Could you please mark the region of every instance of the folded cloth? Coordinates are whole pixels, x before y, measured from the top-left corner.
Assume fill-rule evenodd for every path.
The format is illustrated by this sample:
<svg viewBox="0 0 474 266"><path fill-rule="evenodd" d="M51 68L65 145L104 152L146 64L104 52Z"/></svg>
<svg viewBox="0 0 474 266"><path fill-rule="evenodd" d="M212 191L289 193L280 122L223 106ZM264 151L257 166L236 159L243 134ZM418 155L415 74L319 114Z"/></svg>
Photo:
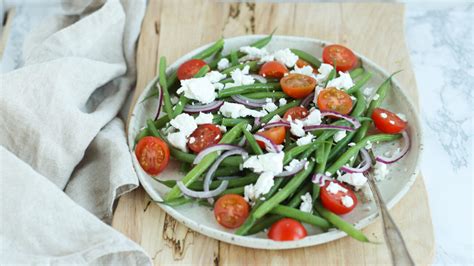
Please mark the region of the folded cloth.
<svg viewBox="0 0 474 266"><path fill-rule="evenodd" d="M103 222L110 222L114 199L138 186L138 180L132 168L130 154L127 147L123 122L116 117L127 96L136 76L134 57L135 47L146 5L145 0L89 0L85 1L63 0L63 7L68 15L58 15L46 19L26 38L23 48L23 66L10 72L0 75L0 146L1 195L0 264L8 263L51 264L127 264L148 265L152 262L140 247Z"/></svg>

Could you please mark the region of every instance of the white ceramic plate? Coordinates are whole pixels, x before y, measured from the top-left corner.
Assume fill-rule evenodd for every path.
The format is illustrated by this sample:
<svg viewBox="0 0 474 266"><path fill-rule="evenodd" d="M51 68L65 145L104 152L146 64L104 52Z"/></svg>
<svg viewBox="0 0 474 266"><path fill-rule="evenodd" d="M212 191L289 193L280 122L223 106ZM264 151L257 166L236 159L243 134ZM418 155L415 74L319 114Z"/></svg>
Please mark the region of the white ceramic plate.
<svg viewBox="0 0 474 266"><path fill-rule="evenodd" d="M310 246L325 243L345 236L346 234L337 230L323 232L307 225L308 237L297 241L278 242L268 239L264 233L250 236L240 236L233 234L233 230L228 230L217 224L211 209L195 204L173 208L165 205L159 205L162 209L177 220L190 228L207 236L229 243L247 247L263 249L287 249ZM383 105L391 110L405 114L409 123L407 130L411 138L411 147L407 155L398 162L390 166L390 173L387 179L379 183L383 198L388 204L389 208L393 207L407 192L414 182L418 173L418 164L422 148L420 123L417 113L408 96L404 93L395 79L393 83L393 88L387 97ZM157 103L156 99L140 103L149 92L156 82L156 79L151 81L142 93L133 111L129 125L128 134L129 147L133 157L133 163L141 183L146 191L153 200L160 201L169 189L144 172L138 163L133 151L134 140L139 130L145 126L146 120L155 116ZM315 39L286 36L275 36L266 48L270 51L285 48L296 48L320 57L323 47L328 43ZM354 224L358 229L363 228L370 224L376 216L376 208L374 202L359 204L350 214L343 216L346 220ZM377 87L389 76L386 72L369 60L361 55L357 54L361 59L365 69L373 73L372 79L365 87ZM226 39L224 53L228 53L232 49L247 45L265 36L262 35L253 35ZM178 171L179 163L171 162L167 169L157 178L164 179L179 179L183 176ZM208 47L209 44L193 51L183 56L168 68L167 71L176 70L179 65L188 60L195 54ZM383 149L395 144L391 143L381 147Z"/></svg>

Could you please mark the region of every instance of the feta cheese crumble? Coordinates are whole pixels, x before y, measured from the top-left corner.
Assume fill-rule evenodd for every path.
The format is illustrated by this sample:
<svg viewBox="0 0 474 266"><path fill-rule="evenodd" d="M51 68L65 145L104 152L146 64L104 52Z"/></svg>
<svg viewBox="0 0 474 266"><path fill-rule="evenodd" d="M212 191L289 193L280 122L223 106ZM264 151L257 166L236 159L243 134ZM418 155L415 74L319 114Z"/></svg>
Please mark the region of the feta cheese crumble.
<svg viewBox="0 0 474 266"><path fill-rule="evenodd" d="M387 164L382 163L377 161L374 167L374 176L375 180L380 181L384 180L388 174L389 172L389 168L388 170Z"/></svg>
<svg viewBox="0 0 474 266"><path fill-rule="evenodd" d="M380 95L379 94L375 94L372 98L373 101L375 101L379 99Z"/></svg>
<svg viewBox="0 0 474 266"><path fill-rule="evenodd" d="M212 84L216 83L226 78L226 75L221 73L218 71L210 71L205 75L206 79L207 77Z"/></svg>
<svg viewBox="0 0 474 266"><path fill-rule="evenodd" d="M319 109L313 109L303 121L304 126L320 125L322 121L321 117L321 113Z"/></svg>
<svg viewBox="0 0 474 266"><path fill-rule="evenodd" d="M302 121L297 119L293 120L295 121L290 121L290 132L294 135L298 137L303 137L305 134L305 132L303 128L304 125Z"/></svg>
<svg viewBox="0 0 474 266"><path fill-rule="evenodd" d="M342 204L346 207L349 208L353 206L354 204L354 199L353 201L352 197L346 195L341 198L341 200Z"/></svg>
<svg viewBox="0 0 474 266"><path fill-rule="evenodd" d="M264 57L269 55L268 51L264 48L260 48L248 46L244 46L240 48L239 51L246 54L247 55L243 57L239 60L242 61L246 61L251 60L260 59Z"/></svg>
<svg viewBox="0 0 474 266"><path fill-rule="evenodd" d="M367 183L367 178L362 174L364 173L345 173L344 175L338 176L338 178L337 179L342 182L346 183L355 187L356 190L358 190Z"/></svg>
<svg viewBox="0 0 474 266"><path fill-rule="evenodd" d="M227 58L223 58L219 60L217 66L218 70L223 70L230 67L230 63L228 59Z"/></svg>
<svg viewBox="0 0 474 266"><path fill-rule="evenodd" d="M213 117L212 113L204 113L200 112L198 116L195 119L195 121L197 125L206 124L212 124Z"/></svg>
<svg viewBox="0 0 474 266"><path fill-rule="evenodd" d="M291 52L292 51L288 48L280 50L279 50L274 53L273 55L276 61L277 61L291 68L292 67L295 65L297 60L298 60L298 56Z"/></svg>
<svg viewBox="0 0 474 266"><path fill-rule="evenodd" d="M253 204L257 198L258 199L261 195L268 193L273 186L274 184L274 176L272 173L268 172L263 172L258 178L256 183L247 185L244 188L244 196L245 200L251 204Z"/></svg>
<svg viewBox="0 0 474 266"><path fill-rule="evenodd" d="M297 146L301 146L311 143L311 142L315 137L316 136L312 135L309 131L306 135L300 138L296 141Z"/></svg>
<svg viewBox="0 0 474 266"><path fill-rule="evenodd" d="M318 83L322 83L326 81L330 73L333 69L333 66L329 64L322 63L318 69L318 74L316 75L316 79Z"/></svg>
<svg viewBox="0 0 474 266"><path fill-rule="evenodd" d="M350 78L350 73L338 71L340 76L336 78L329 81L326 87L335 87L338 89L346 89L346 90L354 86L354 84L351 77Z"/></svg>
<svg viewBox="0 0 474 266"><path fill-rule="evenodd" d="M187 137L192 134L197 127L197 125L193 117L186 113L182 113L170 121L170 123L173 127L177 129Z"/></svg>
<svg viewBox="0 0 474 266"><path fill-rule="evenodd" d="M183 132L176 132L168 134L167 138L171 145L185 152L187 152L187 138Z"/></svg>
<svg viewBox="0 0 474 266"><path fill-rule="evenodd" d="M249 168L253 169L253 171L257 173L268 172L275 174L275 175L281 173L283 170L283 165L284 151L279 153L269 153L261 155L251 156L243 163L243 168Z"/></svg>
<svg viewBox="0 0 474 266"><path fill-rule="evenodd" d="M333 138L336 143L340 141L346 137L346 135L347 135L345 130L339 130L341 131L337 131L334 135Z"/></svg>
<svg viewBox="0 0 474 266"><path fill-rule="evenodd" d="M287 100L284 98L280 98L279 101L279 105L280 107L286 104L287 104Z"/></svg>
<svg viewBox="0 0 474 266"><path fill-rule="evenodd" d="M326 188L327 191L332 194L338 194L336 193L341 192L346 193L348 190L337 183L335 182L330 182L328 186Z"/></svg>
<svg viewBox="0 0 474 266"><path fill-rule="evenodd" d="M308 192L300 197L302 201L300 206L299 209L304 212L311 213L313 208L312 199L312 198L309 192Z"/></svg>
<svg viewBox="0 0 474 266"><path fill-rule="evenodd" d="M285 171L289 171L289 172L294 170L300 163L301 162L297 159L293 159L288 165L284 166Z"/></svg>
<svg viewBox="0 0 474 266"><path fill-rule="evenodd" d="M365 144L365 149L368 150L372 149L372 145L373 146L371 141L367 141L366 146Z"/></svg>
<svg viewBox="0 0 474 266"><path fill-rule="evenodd" d="M275 117L274 115L268 123L278 122L281 121L282 118L278 115L275 115Z"/></svg>
<svg viewBox="0 0 474 266"><path fill-rule="evenodd" d="M315 78L315 76L313 72L313 68L311 66L307 65L300 68L296 65L295 66L294 70L291 70L290 73L295 73L304 75L309 76L313 78Z"/></svg>
<svg viewBox="0 0 474 266"><path fill-rule="evenodd" d="M233 80L233 82L226 83L225 88L228 88L237 86L254 84L255 82L254 78L253 77L249 75L249 71L250 67L247 65L242 69L236 69L231 72L231 77Z"/></svg>
<svg viewBox="0 0 474 266"><path fill-rule="evenodd" d="M241 104L226 102L224 102L224 103L220 108L219 110L222 115L226 117L235 118L250 116L255 117L261 117L263 116L267 113L250 109Z"/></svg>
<svg viewBox="0 0 474 266"><path fill-rule="evenodd" d="M205 104L213 102L217 96L215 92L215 87L206 76L201 78L194 78L185 80L181 80L181 87L177 91L178 95L184 93L184 96L190 99L196 100L200 102Z"/></svg>
<svg viewBox="0 0 474 266"><path fill-rule="evenodd" d="M274 111L278 108L277 105L276 105L272 102L267 102L263 107L263 109L269 112L273 112Z"/></svg>

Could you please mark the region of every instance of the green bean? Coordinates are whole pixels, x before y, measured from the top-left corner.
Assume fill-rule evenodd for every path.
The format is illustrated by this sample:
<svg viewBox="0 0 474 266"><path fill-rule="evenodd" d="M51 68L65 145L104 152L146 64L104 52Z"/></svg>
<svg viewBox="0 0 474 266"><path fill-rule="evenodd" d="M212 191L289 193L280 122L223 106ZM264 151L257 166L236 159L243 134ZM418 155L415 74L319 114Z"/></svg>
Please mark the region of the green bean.
<svg viewBox="0 0 474 266"><path fill-rule="evenodd" d="M149 128L145 128L143 129L139 132L135 138L135 143L138 143L139 140L146 136L150 136L151 134L148 129Z"/></svg>
<svg viewBox="0 0 474 266"><path fill-rule="evenodd" d="M365 72L360 79L356 82L354 86L353 86L347 90L346 89L346 93L351 94L355 93L355 92L360 90L363 85L368 82L372 75L373 74L369 72Z"/></svg>
<svg viewBox="0 0 474 266"><path fill-rule="evenodd" d="M151 135L156 137L160 137L160 134L158 132L157 128L156 128L153 120L152 119L148 119L147 122L147 126L149 131Z"/></svg>
<svg viewBox="0 0 474 266"><path fill-rule="evenodd" d="M244 94L242 95L248 98L255 99L271 98L273 99L288 98L288 94L287 96L284 92L278 91L274 91L276 92L259 92Z"/></svg>
<svg viewBox="0 0 474 266"><path fill-rule="evenodd" d="M213 117L212 123L215 124L221 124L223 117L223 116L218 114L214 114Z"/></svg>
<svg viewBox="0 0 474 266"><path fill-rule="evenodd" d="M365 146L368 141L373 142L379 142L392 141L400 138L402 136L399 134L376 134L378 135L374 135L368 136L356 143L356 145L351 147L336 160L326 171L332 175L333 174L345 164L349 161L352 156L356 156L358 154L359 150Z"/></svg>
<svg viewBox="0 0 474 266"><path fill-rule="evenodd" d="M330 80L334 79L335 77L336 79L337 73L335 66L330 72L328 76L326 82L325 80L324 88L326 88Z"/></svg>
<svg viewBox="0 0 474 266"><path fill-rule="evenodd" d="M250 67L250 71L255 71L258 69L258 65L256 61L252 61L244 64L239 64L235 66L230 67L220 72L223 74L227 74L225 75L232 74L230 73L236 69L243 69L244 67L248 65Z"/></svg>
<svg viewBox="0 0 474 266"><path fill-rule="evenodd" d="M174 118L175 117L182 113L186 104L187 104L189 100L188 98L184 96L184 92L182 95L181 93L179 100L174 109L172 117ZM210 71L210 67L208 65L204 65L194 76L194 78L199 78L204 76Z"/></svg>
<svg viewBox="0 0 474 266"><path fill-rule="evenodd" d="M235 66L238 65L239 61L238 63L238 59L237 50L232 50L231 54L230 55L231 62L231 66Z"/></svg>
<svg viewBox="0 0 474 266"><path fill-rule="evenodd" d="M245 122L250 123L251 121L251 119L241 118L223 118L221 122L221 125L226 126L234 126L242 122Z"/></svg>
<svg viewBox="0 0 474 266"><path fill-rule="evenodd" d="M377 100L373 100L371 101L367 110L364 116L371 117L372 113L374 109L380 106L386 96L386 95L391 87L391 80L394 75L400 72L399 70L388 77L379 87L376 92L379 96ZM365 136L369 128L371 123L369 122L363 122L361 126L353 139L357 142L363 139Z"/></svg>
<svg viewBox="0 0 474 266"><path fill-rule="evenodd" d="M328 159L328 156L331 149L331 145L329 144L324 144L323 143L322 148L318 154L317 153L316 162L317 162L316 173L318 173L323 174L325 170Z"/></svg>
<svg viewBox="0 0 474 266"><path fill-rule="evenodd" d="M349 73L352 79L354 79L358 77L362 74L364 73L364 69L360 67L358 68L356 68L350 71Z"/></svg>
<svg viewBox="0 0 474 266"><path fill-rule="evenodd" d="M319 68L321 64L321 61L315 57L308 53L298 49L290 49L291 51L301 59L309 63L314 68Z"/></svg>
<svg viewBox="0 0 474 266"><path fill-rule="evenodd" d="M295 219L299 221L307 223L321 228L325 230L329 229L330 225L329 222L322 218L318 216L289 207L282 205L276 205L269 213L281 215L286 217Z"/></svg>
<svg viewBox="0 0 474 266"><path fill-rule="evenodd" d="M244 186L256 182L258 178L258 175L252 173L244 177L228 180L228 188L232 188ZM204 185L204 181L198 180L188 186L188 188L193 190L202 191ZM161 183L165 185L170 188L176 185L177 180L165 180L163 181L157 180ZM214 189L220 186L222 182L222 180L215 180L211 182L210 189ZM218 176L220 175L215 175Z"/></svg>
<svg viewBox="0 0 474 266"><path fill-rule="evenodd" d="M244 191L245 187L243 186L241 187L237 187L229 189L224 190L220 195L233 194L243 195L244 193Z"/></svg>
<svg viewBox="0 0 474 266"><path fill-rule="evenodd" d="M163 95L163 99L164 109L166 113L170 116L172 115L172 106L168 89L168 84L166 78L166 57L162 56L159 61L159 84L160 84Z"/></svg>
<svg viewBox="0 0 474 266"><path fill-rule="evenodd" d="M310 148L315 145L318 145L314 142L300 146L296 146L287 150L287 152L285 149L285 153L283 163L285 165L287 164L293 159L300 154L304 152Z"/></svg>
<svg viewBox="0 0 474 266"><path fill-rule="evenodd" d="M171 156L172 156L176 159L183 162L191 163L195 160L196 156L196 155L184 152L172 147L169 147ZM229 157L228 157L222 161L221 165L226 166L238 166L243 163L242 157L240 156L231 156Z"/></svg>
<svg viewBox="0 0 474 266"><path fill-rule="evenodd" d="M191 58L195 59L204 59L212 55L218 51L221 50L224 45L224 40L225 39L221 38L218 40L212 45L202 51L198 53Z"/></svg>
<svg viewBox="0 0 474 266"><path fill-rule="evenodd" d="M184 173L184 174L188 172L192 167L193 166L189 163L182 162L180 165L179 171L182 173Z"/></svg>
<svg viewBox="0 0 474 266"><path fill-rule="evenodd" d="M223 49L222 48L220 49L214 53L218 56L214 56L216 57L208 64L211 69L216 69L219 61L222 59L222 51Z"/></svg>
<svg viewBox="0 0 474 266"><path fill-rule="evenodd" d="M283 114L289 109L293 107L298 106L301 102L301 100L293 100L293 101L288 103L269 113L261 118L260 121L263 125L263 123L268 123L274 116Z"/></svg>
<svg viewBox="0 0 474 266"><path fill-rule="evenodd" d="M262 217L270 211L277 205L283 201L298 188L305 179L310 173L313 169L315 163L310 161L308 166L293 177L287 184L272 197L266 201L260 206L256 209L252 216L257 219Z"/></svg>
<svg viewBox="0 0 474 266"><path fill-rule="evenodd" d="M254 153L258 155L263 154L263 152L259 145L252 134L246 129L244 127L243 132L243 133L250 147L253 151Z"/></svg>
<svg viewBox="0 0 474 266"><path fill-rule="evenodd" d="M212 152L204 157L186 176L184 176L182 180L183 184L187 186L192 183L201 175L206 171L217 158L219 156L217 152ZM242 122L234 127L230 130L224 135L219 143L223 144L232 142L236 139L241 135L242 130L247 124L246 122ZM165 199L170 200L179 197L181 194L179 187L175 186L166 194Z"/></svg>
<svg viewBox="0 0 474 266"><path fill-rule="evenodd" d="M328 161L331 161L337 157L341 154L343 149L346 148L356 134L356 131L352 131L354 132L348 132L346 136L335 145L331 151L331 152L328 157Z"/></svg>
<svg viewBox="0 0 474 266"><path fill-rule="evenodd" d="M223 98L228 97L234 95L247 93L267 91L280 89L281 87L279 83L254 83L256 84L244 85L224 89L218 92L218 94L217 98Z"/></svg>
<svg viewBox="0 0 474 266"><path fill-rule="evenodd" d="M337 215L327 210L318 202L317 201L314 205L314 206L318 212L324 218L336 227L350 236L357 240L364 242L370 242L366 236L361 231L356 229L353 225L347 222Z"/></svg>
<svg viewBox="0 0 474 266"><path fill-rule="evenodd" d="M195 200L191 198L180 197L175 199L170 200L158 201L154 201L154 202L167 205L172 207L176 207L182 205L193 202Z"/></svg>

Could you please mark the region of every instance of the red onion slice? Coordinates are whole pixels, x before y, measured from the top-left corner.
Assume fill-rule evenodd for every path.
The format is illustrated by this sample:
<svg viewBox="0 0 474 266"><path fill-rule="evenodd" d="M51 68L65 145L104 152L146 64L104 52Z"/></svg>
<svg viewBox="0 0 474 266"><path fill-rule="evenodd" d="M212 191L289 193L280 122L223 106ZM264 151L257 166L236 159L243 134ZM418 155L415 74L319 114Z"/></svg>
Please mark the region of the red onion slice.
<svg viewBox="0 0 474 266"><path fill-rule="evenodd" d="M295 168L290 171L284 171L279 174L278 174L274 176L281 177L285 177L294 175L303 169L305 165L307 162L307 160L303 159L304 160L300 161L298 165L294 167Z"/></svg>
<svg viewBox="0 0 474 266"><path fill-rule="evenodd" d="M210 146L198 153L198 154L195 159L194 158L193 164L198 164L204 157L210 153L217 151L228 150L239 149L243 149L238 146L229 144L216 144Z"/></svg>
<svg viewBox="0 0 474 266"><path fill-rule="evenodd" d="M261 76L257 74L250 74L250 76L254 78L254 79L260 83L264 83L263 84L267 83L267 79L262 76Z"/></svg>
<svg viewBox="0 0 474 266"><path fill-rule="evenodd" d="M256 134L255 133L254 138L258 141L260 141L264 143L267 149L271 152L279 153L281 151L279 147L274 142L267 138L263 136Z"/></svg>
<svg viewBox="0 0 474 266"><path fill-rule="evenodd" d="M311 102L314 98L315 93L314 92L312 93L307 96L302 100L301 105L307 108Z"/></svg>
<svg viewBox="0 0 474 266"><path fill-rule="evenodd" d="M330 181L334 180L332 178L327 176L319 173L312 176L312 182L315 183L319 184L320 187L324 186L326 181Z"/></svg>
<svg viewBox="0 0 474 266"><path fill-rule="evenodd" d="M228 186L229 181L225 180L214 190L210 191L195 191L190 189L186 187L182 181L178 181L177 184L182 193L186 196L188 196L194 198L198 198L202 199L207 198L211 198L220 195Z"/></svg>
<svg viewBox="0 0 474 266"><path fill-rule="evenodd" d="M348 166L343 166L342 165L341 170L347 173L363 173L370 169L372 161L370 156L367 150L363 148L360 150L362 157L362 161L359 167L355 168Z"/></svg>
<svg viewBox="0 0 474 266"><path fill-rule="evenodd" d="M184 112L189 113L209 112L212 112L217 110L222 106L224 102L222 101L214 101L208 104L196 104L194 105L186 104L184 108Z"/></svg>
<svg viewBox="0 0 474 266"><path fill-rule="evenodd" d="M391 157L390 158L380 155L376 157L376 161L386 164L390 164L398 161L399 160L408 153L411 143L410 144L410 139L406 131L403 131L402 134L405 146L401 149L401 151L395 154Z"/></svg>
<svg viewBox="0 0 474 266"><path fill-rule="evenodd" d="M254 99L248 98L244 96L240 95L232 95L231 98L236 102L244 105L250 107L258 108L262 107L267 103L266 100L267 99Z"/></svg>
<svg viewBox="0 0 474 266"><path fill-rule="evenodd" d="M275 122L269 123L262 127L265 128L263 129L274 127L279 127L281 126L286 127L290 127L290 123L285 121L277 121L279 122Z"/></svg>
<svg viewBox="0 0 474 266"><path fill-rule="evenodd" d="M342 114L337 112L331 111L323 111L325 112L321 112L321 116L325 117L326 116L331 116L340 118L345 120L351 123L354 127L355 130L361 126L360 122L356 119L350 116Z"/></svg>
<svg viewBox="0 0 474 266"><path fill-rule="evenodd" d="M158 85L158 83L157 83L157 87L156 85L158 92L158 101L157 112L155 118L156 121L159 117L161 112L162 103L163 99L163 95L161 86Z"/></svg>
<svg viewBox="0 0 474 266"><path fill-rule="evenodd" d="M243 177L241 176L222 176L220 177L216 177L217 180L233 180L238 179Z"/></svg>
<svg viewBox="0 0 474 266"><path fill-rule="evenodd" d="M322 130L327 129L333 129L351 131L355 131L355 129L351 127L347 126L328 125L327 125L326 124L322 125L317 125L305 126L304 129L306 131Z"/></svg>

